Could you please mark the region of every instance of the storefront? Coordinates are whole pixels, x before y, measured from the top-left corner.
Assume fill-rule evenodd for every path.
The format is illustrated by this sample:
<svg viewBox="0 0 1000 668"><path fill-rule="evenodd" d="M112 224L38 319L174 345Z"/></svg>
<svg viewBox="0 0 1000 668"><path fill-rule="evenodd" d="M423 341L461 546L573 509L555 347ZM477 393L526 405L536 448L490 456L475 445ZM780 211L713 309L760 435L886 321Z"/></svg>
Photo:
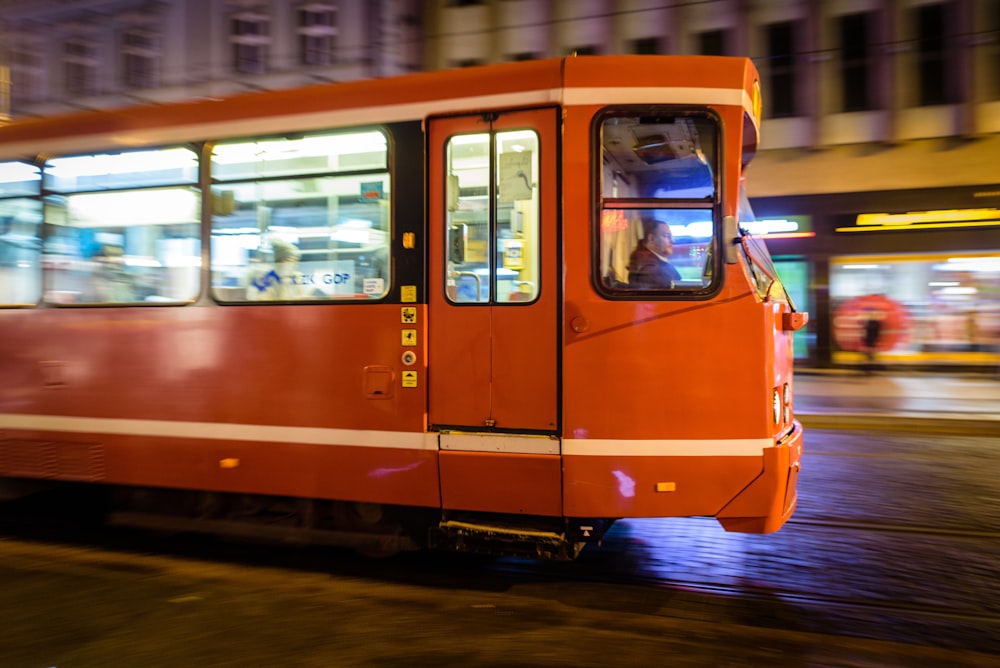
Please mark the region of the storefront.
<svg viewBox="0 0 1000 668"><path fill-rule="evenodd" d="M919 255L844 255L830 258L829 285L834 364L857 364L866 358L867 349L874 348L880 363L913 365L944 364L984 366L1000 364L1000 249L994 251L938 253ZM878 340L866 342L864 323L869 319L877 320Z"/></svg>
<svg viewBox="0 0 1000 668"><path fill-rule="evenodd" d="M950 189L764 198L752 202L759 219L809 220L795 231L775 234L768 244L780 274L801 309L810 311L810 325L803 335L796 336L796 357L803 366L856 368L873 358L881 367L895 368L994 370L1000 365L1000 205L1000 187L993 189Z"/></svg>

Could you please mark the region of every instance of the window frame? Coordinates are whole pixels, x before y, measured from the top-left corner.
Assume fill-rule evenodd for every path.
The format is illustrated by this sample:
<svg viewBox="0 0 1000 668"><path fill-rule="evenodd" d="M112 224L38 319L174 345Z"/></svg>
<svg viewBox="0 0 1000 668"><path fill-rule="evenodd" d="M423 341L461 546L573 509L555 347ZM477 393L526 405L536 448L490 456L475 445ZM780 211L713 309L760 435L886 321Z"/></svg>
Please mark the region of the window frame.
<svg viewBox="0 0 1000 668"><path fill-rule="evenodd" d="M452 306L465 307L531 306L541 298L541 196L541 160L542 136L538 128L529 126L498 129L491 124L487 130L465 131L450 135L444 145L444 157L442 165L446 171L446 184L454 173L453 149L462 143L457 138L485 135L487 144L485 168L487 172L485 217L482 227L485 234L485 258L482 262L486 269L486 299L479 299L483 285L480 279L474 279L479 290L475 299L460 299L461 276L468 277L472 272L463 272L452 267L452 232L458 232L451 210L446 211L443 245L446 250L445 273L443 280L445 302ZM499 141L507 141L519 133L531 134L533 140L532 163L533 182L530 187L534 209L532 236L535 241L531 272L537 279L531 291L519 292L522 281L514 281L505 298L500 298L501 270L513 271L497 258L502 240L513 241L513 237L501 237L501 205L516 200L504 200L501 195L502 155L512 155L518 153L500 151ZM522 239L522 249L532 245ZM460 198L456 181L455 197ZM508 221L508 230L512 229L513 223ZM454 294L449 293L454 287Z"/></svg>
<svg viewBox="0 0 1000 668"><path fill-rule="evenodd" d="M208 254L206 288L209 296L214 303L227 306L286 304L305 305L372 304L383 303L391 298L396 277L394 235L396 223L394 134L388 125L371 125L327 127L303 133L239 136L206 143L204 155L207 180L213 202L218 189L230 186L260 183L276 183L285 181L335 179L370 176L374 180L381 177L388 183L387 216L386 242L384 246L386 275L381 296L366 299L329 297L325 298L310 297L253 299L227 299L219 295L214 277L216 255L212 239L216 230L214 203L203 222L203 232L208 241ZM365 134L374 132L381 134L385 139L385 162L382 168L347 169L340 171L310 169L293 173L284 172L264 175L257 178L248 175L220 178L214 170L214 149L221 145L271 141L283 139Z"/></svg>
<svg viewBox="0 0 1000 668"><path fill-rule="evenodd" d="M721 245L723 219L722 196L725 187L726 173L724 167L726 163L725 146L726 127L721 116L712 108L695 105L676 105L624 104L604 107L594 114L590 130L592 207L591 220L591 282L597 293L608 300L635 301L680 301L707 300L719 293L723 282L723 255ZM604 197L603 190L604 167L602 134L605 120L615 117L683 117L709 119L716 128L714 160L708 163L712 170L714 193L710 200L703 198L661 198L649 197L615 198ZM639 211L672 209L709 211L712 219L712 236L706 248L706 268L712 272L707 284L701 287L652 288L612 287L606 285L602 270L602 257L604 250L602 239L603 212L610 209L629 209Z"/></svg>
<svg viewBox="0 0 1000 668"><path fill-rule="evenodd" d="M205 289L203 224L204 200L201 177L203 164L199 146L187 142L122 150L108 148L92 152L63 154L48 156L49 160L96 158L100 156L118 156L154 152L181 150L190 153L194 161L192 179L179 178L174 180L138 181L118 186L109 182L96 182L88 187L78 185L74 187L54 188L49 179L50 161L40 166L42 215L41 249L43 261L42 278L42 291L39 304L52 308L93 308L151 306L164 307L189 305L199 300ZM64 302L49 295L55 276L47 265L48 245L54 226L47 214L55 198L68 198L91 195L109 195L115 193L149 193L190 190L197 199L194 209L196 220L190 223L164 223L170 225L194 224L197 229L197 234L183 238L197 240L199 264L196 273L197 286L191 295L181 298L167 298L150 301L143 299L117 300L93 300ZM92 270L90 277L96 275Z"/></svg>
<svg viewBox="0 0 1000 668"><path fill-rule="evenodd" d="M770 23L763 26L765 43L767 50L766 89L769 93L769 103L767 107L770 111L769 118L790 118L800 116L802 104L799 94L799 85L802 77L799 62L801 58L799 43L802 25L801 20L788 20Z"/></svg>
<svg viewBox="0 0 1000 668"><path fill-rule="evenodd" d="M299 64L307 67L332 65L336 63L336 53L338 29L338 8L335 4L318 2L299 3L294 9L296 17L296 32ZM312 20L320 17L324 19L319 21Z"/></svg>
<svg viewBox="0 0 1000 668"><path fill-rule="evenodd" d="M86 95L97 95L100 91L100 44L92 37L81 35L74 35L65 39L62 43L62 64L65 90L71 94Z"/></svg>
<svg viewBox="0 0 1000 668"><path fill-rule="evenodd" d="M122 82L129 89L146 89L158 87L160 81L160 66L162 58L162 36L160 32L148 25L132 25L123 30L121 36L122 70Z"/></svg>
<svg viewBox="0 0 1000 668"><path fill-rule="evenodd" d="M229 15L229 30L228 41L231 47L233 72L240 74L262 74L269 71L270 52L272 43L271 32L272 17L269 13L253 10L236 11ZM254 30L248 30L248 26L255 26Z"/></svg>
<svg viewBox="0 0 1000 668"><path fill-rule="evenodd" d="M877 17L874 11L862 11L836 16L836 26L840 56L839 69L841 100L841 111L846 113L864 111L872 111L877 109L876 93L874 85L877 76L873 45L877 24ZM857 32L860 26L861 40L850 40L849 37Z"/></svg>
<svg viewBox="0 0 1000 668"><path fill-rule="evenodd" d="M23 201L36 203L37 227L37 239L35 278L37 282L37 292L34 301L26 301L7 300L2 292L4 286L0 285L0 309L7 309L30 308L35 307L42 302L44 294L44 277L43 246L44 212L42 198L42 172L39 166L23 160L10 160L1 162L0 166L14 164L23 165L36 170L36 178L32 180L36 187L32 193L27 190L21 191L12 191L6 194L0 193L0 203ZM15 283L15 288L10 291L11 295L20 289L20 283ZM0 270L4 269L3 258L3 253L0 253ZM12 284L4 282L8 286ZM15 282L19 279L14 277Z"/></svg>

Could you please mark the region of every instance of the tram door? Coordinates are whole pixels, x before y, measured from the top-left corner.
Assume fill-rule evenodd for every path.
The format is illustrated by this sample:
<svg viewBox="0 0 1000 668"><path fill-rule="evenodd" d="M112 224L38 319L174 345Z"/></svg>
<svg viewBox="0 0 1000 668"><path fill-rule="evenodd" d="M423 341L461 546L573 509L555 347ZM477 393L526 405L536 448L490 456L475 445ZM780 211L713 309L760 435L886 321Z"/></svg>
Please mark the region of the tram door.
<svg viewBox="0 0 1000 668"><path fill-rule="evenodd" d="M559 445L554 437L558 424L558 314L559 284L557 234L557 110L548 108L430 119L428 124L429 188L428 365L429 425L440 432L442 495L445 506L475 509L479 505L496 509L497 499L515 485L537 486L545 498L511 510L515 512L560 512Z"/></svg>

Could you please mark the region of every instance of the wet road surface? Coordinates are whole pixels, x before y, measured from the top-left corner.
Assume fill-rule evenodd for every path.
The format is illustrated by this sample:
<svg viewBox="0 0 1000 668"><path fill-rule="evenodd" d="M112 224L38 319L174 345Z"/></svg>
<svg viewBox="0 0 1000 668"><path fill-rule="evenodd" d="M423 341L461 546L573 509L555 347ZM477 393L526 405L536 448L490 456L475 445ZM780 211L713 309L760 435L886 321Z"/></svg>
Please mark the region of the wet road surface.
<svg viewBox="0 0 1000 668"><path fill-rule="evenodd" d="M377 562L335 550L271 547L187 537L99 531L79 526L25 529L22 518L0 517L0 666L526 666L678 665L683 666L994 666L1000 658L1000 438L884 432L812 430L800 480L800 503L793 521L775 535L726 534L712 519L636 520L619 523L599 549L587 549L575 564L560 564L413 552Z"/></svg>

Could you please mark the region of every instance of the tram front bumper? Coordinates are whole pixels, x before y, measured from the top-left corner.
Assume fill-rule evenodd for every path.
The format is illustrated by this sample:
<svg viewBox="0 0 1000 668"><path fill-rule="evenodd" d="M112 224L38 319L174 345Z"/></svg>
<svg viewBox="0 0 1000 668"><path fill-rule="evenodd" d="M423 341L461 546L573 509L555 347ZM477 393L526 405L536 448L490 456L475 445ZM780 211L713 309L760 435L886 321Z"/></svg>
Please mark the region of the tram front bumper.
<svg viewBox="0 0 1000 668"><path fill-rule="evenodd" d="M803 446L803 431L800 423L794 419L791 430L776 442L774 447L766 448L763 454L764 468L760 476L721 510L716 517L726 531L748 533L771 533L781 528L793 514L797 504L797 480L801 465Z"/></svg>

